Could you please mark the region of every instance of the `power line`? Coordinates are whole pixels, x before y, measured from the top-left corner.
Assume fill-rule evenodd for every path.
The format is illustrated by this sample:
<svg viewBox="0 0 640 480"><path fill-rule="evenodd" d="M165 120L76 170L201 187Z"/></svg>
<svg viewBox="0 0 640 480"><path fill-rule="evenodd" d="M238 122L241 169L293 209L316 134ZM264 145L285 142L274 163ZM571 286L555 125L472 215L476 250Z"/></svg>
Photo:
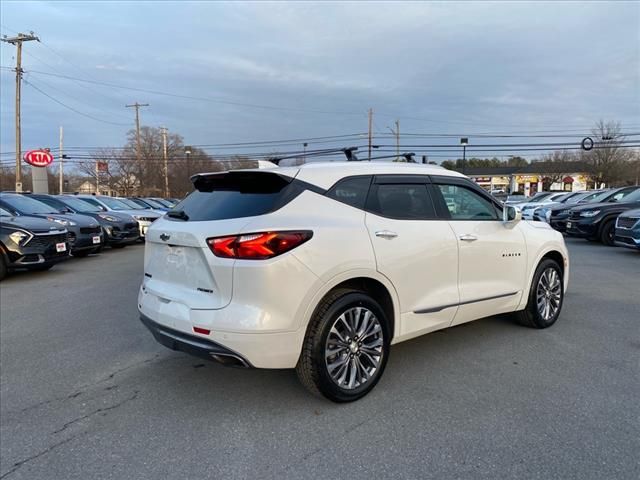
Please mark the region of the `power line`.
<svg viewBox="0 0 640 480"><path fill-rule="evenodd" d="M89 83L115 88L140 92L156 95L209 102L214 103L269 110L292 111L311 113L338 115L353 115L362 116L363 112L351 112L329 111L291 107L246 103L213 98L178 94L155 90L132 87L105 82L83 79L67 75L31 70L31 73L42 75L46 75Z"/></svg>
<svg viewBox="0 0 640 480"><path fill-rule="evenodd" d="M80 111L64 103L50 95L36 86L30 81L24 80L25 85L26 84L51 100L60 105L75 113L102 123L120 126L129 126L129 124L118 123L114 122L107 121L93 116Z"/></svg>

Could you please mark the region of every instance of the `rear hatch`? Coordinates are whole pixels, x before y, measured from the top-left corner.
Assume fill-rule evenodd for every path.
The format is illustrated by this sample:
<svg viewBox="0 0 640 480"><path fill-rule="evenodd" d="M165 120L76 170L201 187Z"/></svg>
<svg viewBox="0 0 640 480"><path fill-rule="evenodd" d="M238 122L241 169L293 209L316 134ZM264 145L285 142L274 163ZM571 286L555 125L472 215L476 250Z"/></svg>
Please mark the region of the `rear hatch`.
<svg viewBox="0 0 640 480"><path fill-rule="evenodd" d="M193 178L196 189L165 216L155 221L148 230L145 248L145 289L164 300L179 302L193 309L220 309L228 305L232 297L234 259L214 257L206 240L213 237L238 234L257 216L266 214L279 208L291 198L292 192L291 184L293 177L276 173L271 170L251 170L202 175ZM288 173L295 175L297 170Z"/></svg>

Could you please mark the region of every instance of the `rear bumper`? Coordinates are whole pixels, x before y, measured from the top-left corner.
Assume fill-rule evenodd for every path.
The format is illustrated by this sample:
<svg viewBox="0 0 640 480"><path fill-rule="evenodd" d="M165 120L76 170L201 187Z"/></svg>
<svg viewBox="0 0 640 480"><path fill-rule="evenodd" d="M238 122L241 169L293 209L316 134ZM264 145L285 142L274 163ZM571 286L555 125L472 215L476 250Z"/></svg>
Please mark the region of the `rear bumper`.
<svg viewBox="0 0 640 480"><path fill-rule="evenodd" d="M179 301L172 301L154 294L143 286L139 291L138 306L143 323L150 322L157 328L149 328L160 343L172 349L225 363L212 355L232 355L243 360L249 366L257 368L294 368L298 361L305 332L304 327L291 331L271 331L268 319L274 321L275 309L270 312L252 305L232 303L221 309L191 309ZM196 333L193 328L202 328L208 330L209 334ZM232 330L228 329L232 325L236 327Z"/></svg>
<svg viewBox="0 0 640 480"><path fill-rule="evenodd" d="M217 361L226 365L247 368L253 367L243 356L219 344L208 339L187 334L160 324L155 322L145 315L141 314L140 318L142 322L151 332L156 340L161 344L170 349L187 353L191 355L209 360Z"/></svg>

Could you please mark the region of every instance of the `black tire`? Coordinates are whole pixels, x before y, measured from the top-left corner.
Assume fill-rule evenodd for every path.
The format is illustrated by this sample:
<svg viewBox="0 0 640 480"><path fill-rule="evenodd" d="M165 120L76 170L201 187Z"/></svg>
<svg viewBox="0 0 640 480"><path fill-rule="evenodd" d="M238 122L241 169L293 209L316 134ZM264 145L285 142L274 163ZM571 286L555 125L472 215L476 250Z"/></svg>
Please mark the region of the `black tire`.
<svg viewBox="0 0 640 480"><path fill-rule="evenodd" d="M0 281L4 279L6 276L8 272L8 270L4 256L1 250L0 251Z"/></svg>
<svg viewBox="0 0 640 480"><path fill-rule="evenodd" d="M610 246L614 246L615 226L615 220L611 219L606 221L603 225L600 232L600 240L603 245Z"/></svg>
<svg viewBox="0 0 640 480"><path fill-rule="evenodd" d="M378 303L368 295L362 292L348 289L337 289L326 296L316 308L309 324L296 370L298 376L302 384L313 394L323 396L334 402L351 402L363 397L373 389L382 375L389 356L391 335L391 331L387 317ZM375 315L372 321L377 321L381 328L375 330L378 343L381 339L381 351L375 370L363 384L349 388L343 388L332 378L325 357L328 337L332 328L342 314L355 307L362 307ZM349 370L347 363L351 362L348 357L358 356L354 361L362 365L374 366L364 357L368 354L359 351L355 353L347 348L342 346L345 369ZM353 374L353 369L346 375L350 378ZM367 336L363 334L362 339Z"/></svg>
<svg viewBox="0 0 640 480"><path fill-rule="evenodd" d="M121 249L126 247L128 245L120 243L122 244L113 244L112 243L111 248L116 249Z"/></svg>
<svg viewBox="0 0 640 480"><path fill-rule="evenodd" d="M554 324L557 320L562 308L564 297L564 286L562 270L556 261L548 258L541 261L535 272L529 293L527 305L524 310L515 313L515 318L517 322L524 326L540 329L547 328ZM558 276L560 282L559 297L559 302L556 312L546 320L539 310L537 302L537 296L538 290L543 274L550 269L554 270Z"/></svg>

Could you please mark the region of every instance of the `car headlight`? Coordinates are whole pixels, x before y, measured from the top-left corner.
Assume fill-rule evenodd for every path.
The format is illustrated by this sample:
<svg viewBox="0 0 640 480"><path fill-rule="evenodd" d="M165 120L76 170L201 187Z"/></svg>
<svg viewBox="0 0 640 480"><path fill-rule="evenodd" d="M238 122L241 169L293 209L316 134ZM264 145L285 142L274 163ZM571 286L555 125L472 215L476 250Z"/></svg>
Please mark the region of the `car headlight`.
<svg viewBox="0 0 640 480"><path fill-rule="evenodd" d="M593 217L600 213L600 211L598 210L587 210L580 213L581 218L582 217Z"/></svg>
<svg viewBox="0 0 640 480"><path fill-rule="evenodd" d="M106 214L98 214L99 217L110 222L117 222L119 219L110 215Z"/></svg>
<svg viewBox="0 0 640 480"><path fill-rule="evenodd" d="M547 222L550 222L551 214L551 210L547 209L544 212L544 216Z"/></svg>
<svg viewBox="0 0 640 480"><path fill-rule="evenodd" d="M27 240L31 238L31 235L25 232L19 230L10 234L9 237L14 243L20 246L22 246Z"/></svg>
<svg viewBox="0 0 640 480"><path fill-rule="evenodd" d="M58 223L65 226L73 226L77 225L76 223L70 220L60 219L51 217L47 217L47 220L50 221Z"/></svg>

